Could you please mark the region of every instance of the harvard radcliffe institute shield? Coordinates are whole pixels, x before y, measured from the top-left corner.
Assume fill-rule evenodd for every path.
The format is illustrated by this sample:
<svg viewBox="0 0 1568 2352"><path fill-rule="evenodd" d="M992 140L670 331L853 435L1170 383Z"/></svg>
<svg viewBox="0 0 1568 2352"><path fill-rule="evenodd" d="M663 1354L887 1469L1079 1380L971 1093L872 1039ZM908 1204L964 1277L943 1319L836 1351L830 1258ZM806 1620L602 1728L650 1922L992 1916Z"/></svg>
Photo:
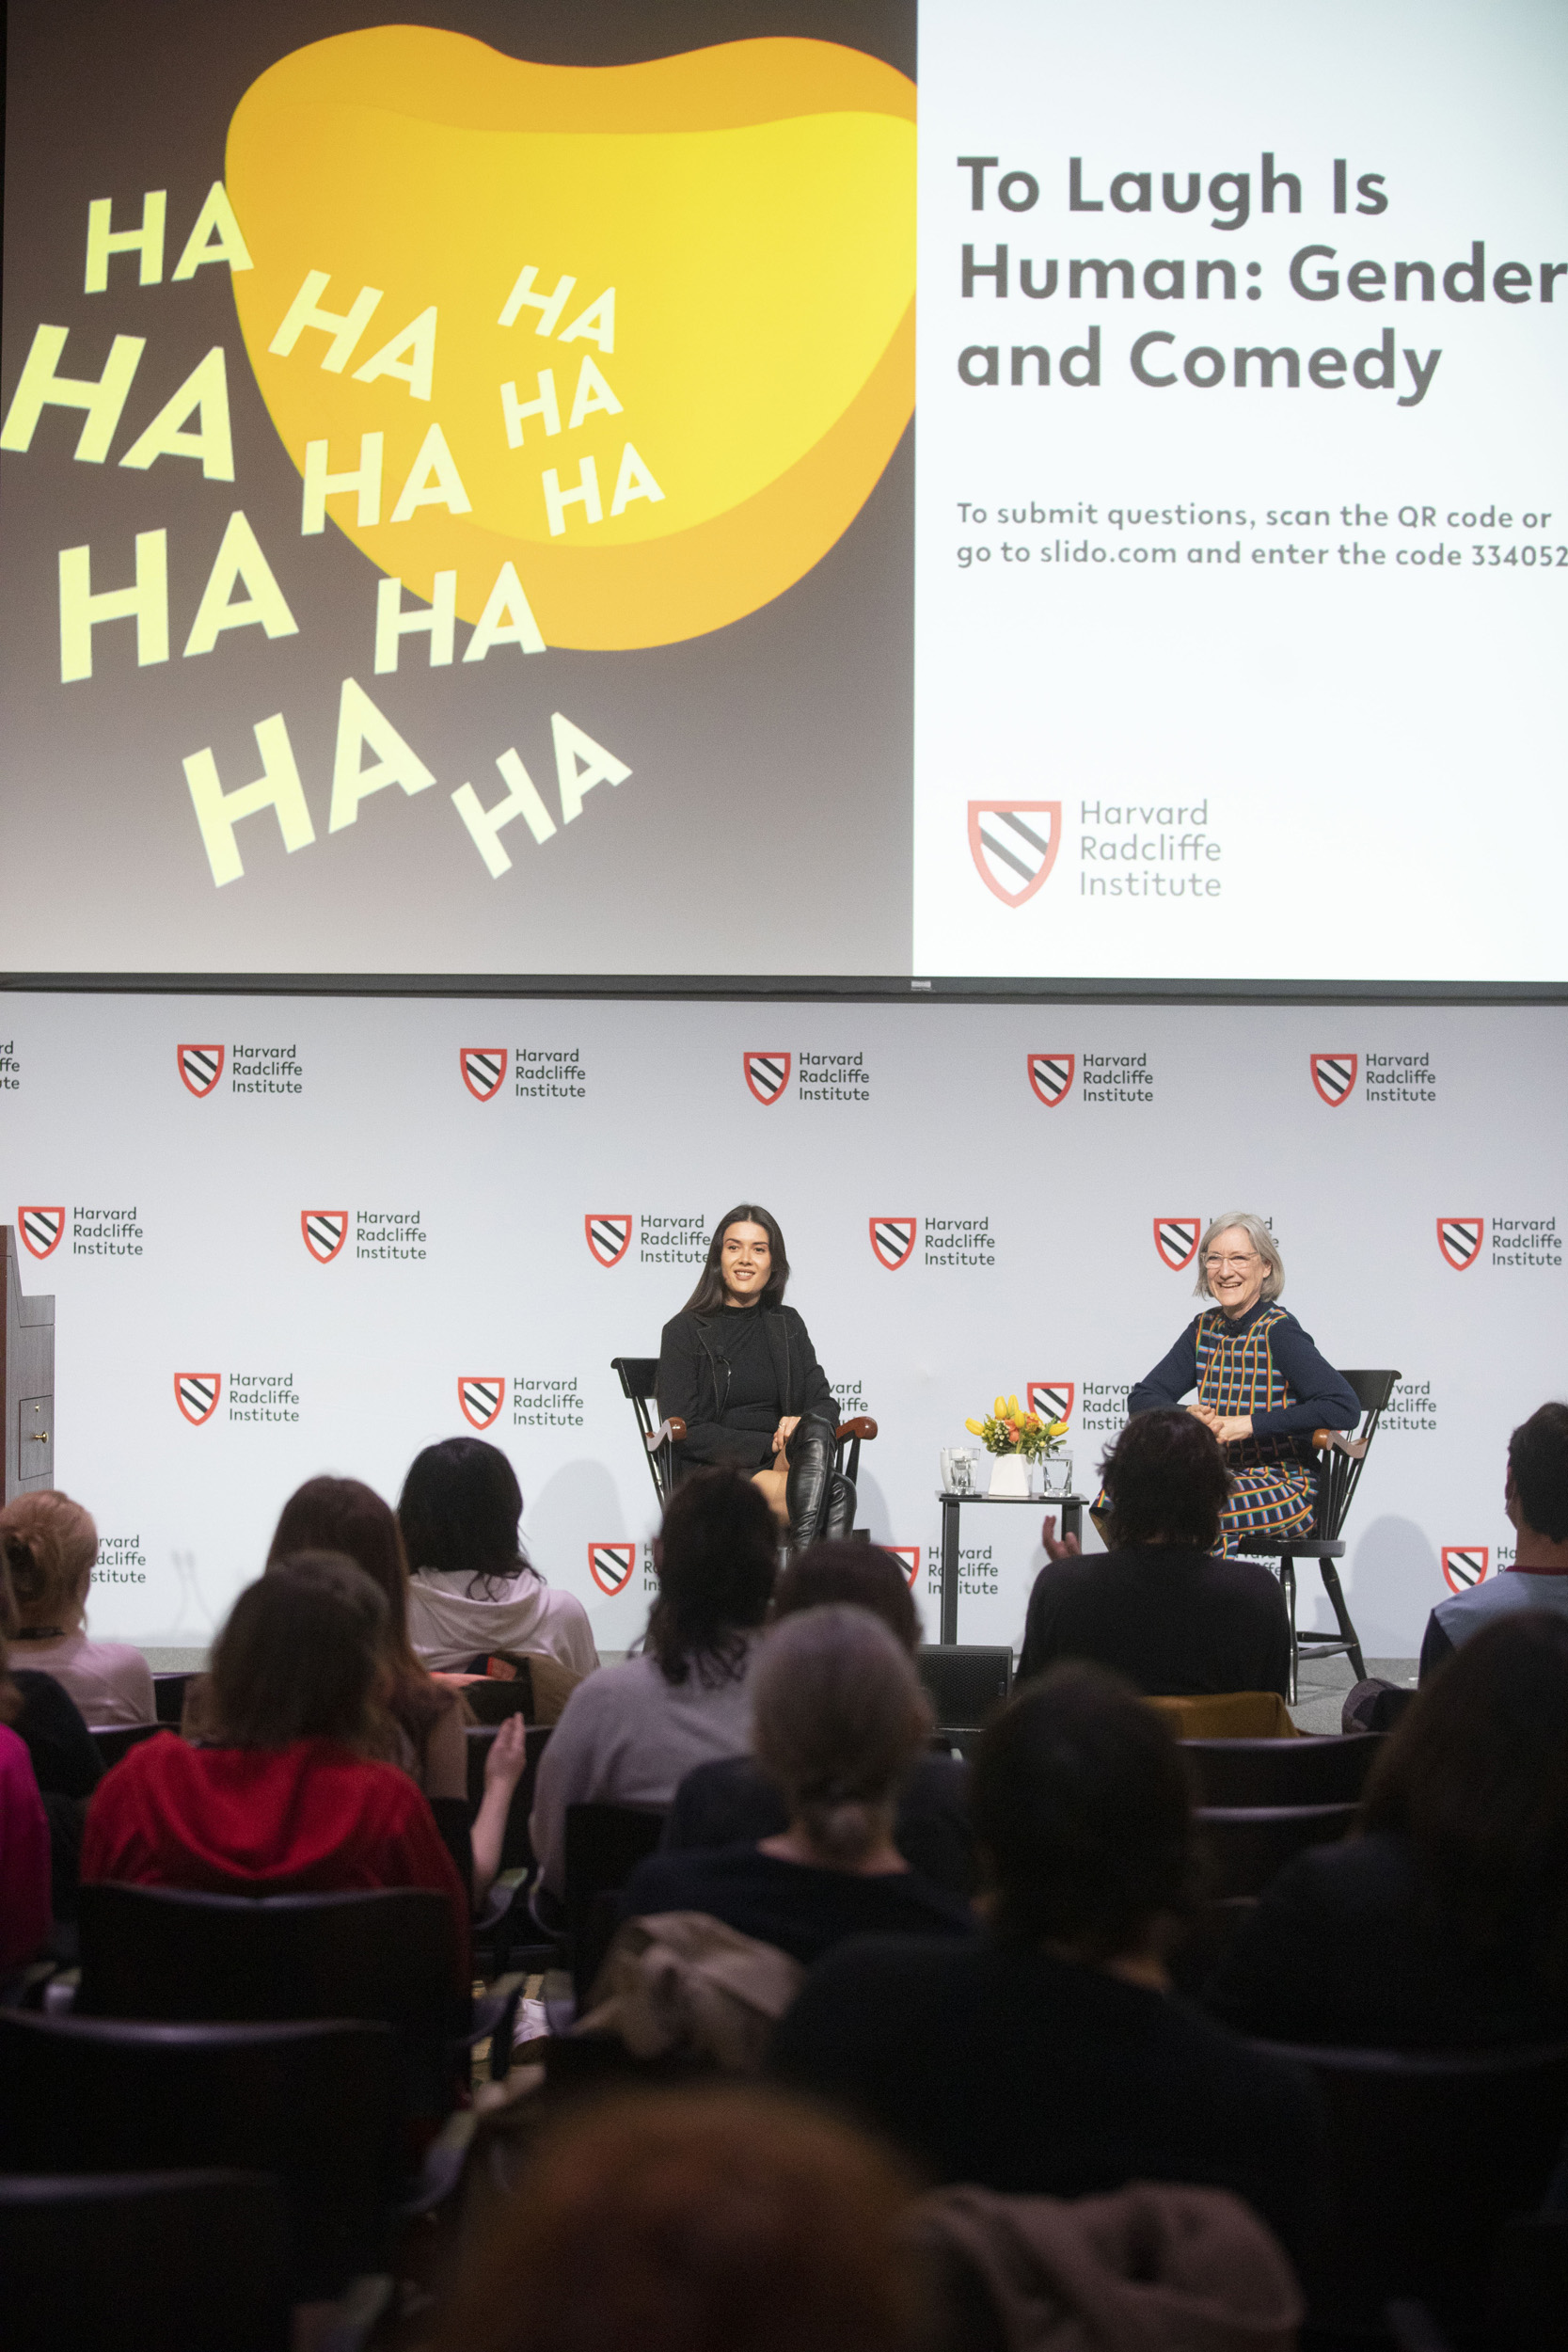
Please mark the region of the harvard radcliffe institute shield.
<svg viewBox="0 0 1568 2352"><path fill-rule="evenodd" d="M588 1246L596 1262L604 1267L612 1267L623 1259L629 1246L633 1223L632 1213L585 1215L584 1225Z"/></svg>
<svg viewBox="0 0 1568 2352"><path fill-rule="evenodd" d="M1029 1053L1026 1057L1029 1083L1037 1100L1048 1108L1057 1107L1069 1092L1075 1072L1076 1058L1075 1054L1058 1053Z"/></svg>
<svg viewBox="0 0 1568 2352"><path fill-rule="evenodd" d="M177 1373L173 1376L175 1396L180 1410L189 1422L198 1426L210 1420L214 1411L221 1393L221 1374Z"/></svg>
<svg viewBox="0 0 1568 2352"><path fill-rule="evenodd" d="M767 1107L778 1101L787 1086L792 1067L792 1055L788 1052L748 1052L743 1055L743 1068L746 1084L752 1096Z"/></svg>
<svg viewBox="0 0 1568 2352"><path fill-rule="evenodd" d="M301 1230L306 1246L313 1259L324 1264L333 1261L341 1249L346 1237L348 1216L347 1209L305 1211L300 1212Z"/></svg>
<svg viewBox="0 0 1568 2352"><path fill-rule="evenodd" d="M177 1065L182 1081L192 1094L199 1098L210 1094L221 1077L225 1064L226 1049L223 1044L181 1043L177 1047Z"/></svg>
<svg viewBox="0 0 1568 2352"><path fill-rule="evenodd" d="M1170 1270L1180 1271L1190 1265L1196 1254L1201 1231L1201 1218L1197 1216L1156 1216L1153 1220L1153 1237L1160 1259Z"/></svg>
<svg viewBox="0 0 1568 2352"><path fill-rule="evenodd" d="M1460 1593L1483 1581L1487 1575L1490 1549L1487 1545L1442 1546L1441 1556L1442 1572L1450 1591Z"/></svg>
<svg viewBox="0 0 1568 2352"><path fill-rule="evenodd" d="M482 1431L491 1426L499 1414L505 1394L505 1376L498 1375L461 1375L457 1383L459 1405L465 1418L476 1430Z"/></svg>
<svg viewBox="0 0 1568 2352"><path fill-rule="evenodd" d="M632 1577L636 1560L636 1544L629 1541L592 1542L587 1547L590 1573L598 1588L611 1597L624 1590Z"/></svg>
<svg viewBox="0 0 1568 2352"><path fill-rule="evenodd" d="M912 1252L918 1221L914 1216L873 1216L869 1220L871 1245L879 1263L887 1270L897 1270L907 1263Z"/></svg>
<svg viewBox="0 0 1568 2352"><path fill-rule="evenodd" d="M1075 1395L1075 1382L1062 1380L1039 1380L1027 1383L1026 1408L1048 1422L1065 1422L1070 1420Z"/></svg>
<svg viewBox="0 0 1568 2352"><path fill-rule="evenodd" d="M45 1259L54 1251L61 1238L64 1223L64 1208L62 1204L51 1206L20 1205L17 1212L19 1229L24 1245L35 1258Z"/></svg>
<svg viewBox="0 0 1568 2352"><path fill-rule="evenodd" d="M1340 1106L1353 1090L1358 1071L1358 1056L1354 1053L1313 1053L1310 1057L1310 1073L1312 1084L1320 1098L1331 1108Z"/></svg>
<svg viewBox="0 0 1568 2352"><path fill-rule="evenodd" d="M968 836L974 866L983 882L1003 903L1014 909L1022 905L1037 892L1052 871L1060 844L1062 803L1058 801L997 801L968 802Z"/></svg>
<svg viewBox="0 0 1568 2352"><path fill-rule="evenodd" d="M1484 1216L1439 1216L1436 1220L1437 1240L1444 1259L1454 1270L1463 1271L1473 1265L1480 1254L1484 1233Z"/></svg>
<svg viewBox="0 0 1568 2352"><path fill-rule="evenodd" d="M476 1100L485 1103L496 1096L505 1076L507 1056L505 1047L465 1047L460 1049L460 1069L464 1084Z"/></svg>

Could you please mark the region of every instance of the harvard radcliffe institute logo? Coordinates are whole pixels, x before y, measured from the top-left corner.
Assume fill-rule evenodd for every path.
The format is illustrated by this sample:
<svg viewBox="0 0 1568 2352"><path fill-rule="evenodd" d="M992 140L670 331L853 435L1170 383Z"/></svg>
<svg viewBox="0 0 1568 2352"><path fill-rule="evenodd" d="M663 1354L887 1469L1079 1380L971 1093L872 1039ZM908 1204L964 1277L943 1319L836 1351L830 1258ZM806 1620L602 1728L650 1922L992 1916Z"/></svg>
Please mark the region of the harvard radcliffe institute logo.
<svg viewBox="0 0 1568 2352"><path fill-rule="evenodd" d="M20 1205L17 1212L19 1228L25 1247L36 1259L47 1259L56 1248L63 1232L64 1209L63 1204L52 1206Z"/></svg>
<svg viewBox="0 0 1568 2352"><path fill-rule="evenodd" d="M1066 1422L1070 1419L1075 1396L1075 1382L1060 1380L1044 1380L1028 1382L1026 1401L1028 1411L1049 1422Z"/></svg>
<svg viewBox="0 0 1568 2352"><path fill-rule="evenodd" d="M342 1248L348 1227L347 1209L305 1211L300 1212L301 1229L305 1244L312 1258L324 1264L332 1262Z"/></svg>
<svg viewBox="0 0 1568 2352"><path fill-rule="evenodd" d="M1076 1055L1058 1053L1031 1053L1026 1057L1029 1082L1037 1098L1049 1109L1058 1106L1070 1090L1076 1065Z"/></svg>
<svg viewBox="0 0 1568 2352"><path fill-rule="evenodd" d="M903 1565L908 1582L912 1588L919 1572L921 1552L919 1546L891 1545L881 1547Z"/></svg>
<svg viewBox="0 0 1568 2352"><path fill-rule="evenodd" d="M1191 1264L1196 1254L1201 1231L1201 1218L1196 1216L1156 1216L1152 1221L1154 1243L1161 1262L1172 1271L1181 1271Z"/></svg>
<svg viewBox="0 0 1568 2352"><path fill-rule="evenodd" d="M1309 1057L1311 1082L1321 1100L1331 1108L1341 1106L1353 1090L1358 1072L1358 1056L1354 1053L1313 1054Z"/></svg>
<svg viewBox="0 0 1568 2352"><path fill-rule="evenodd" d="M768 1107L778 1101L787 1086L792 1067L792 1055L788 1052L748 1052L743 1055L743 1068L746 1085L756 1101Z"/></svg>
<svg viewBox="0 0 1568 2352"><path fill-rule="evenodd" d="M1037 893L1051 873L1059 848L1061 829L1060 801L971 801L968 804L968 836L974 863L983 882L1004 904L1017 909Z"/></svg>
<svg viewBox="0 0 1568 2352"><path fill-rule="evenodd" d="M598 1588L609 1597L613 1597L625 1589L633 1575L636 1559L635 1542L592 1542L587 1546L590 1573Z"/></svg>
<svg viewBox="0 0 1568 2352"><path fill-rule="evenodd" d="M1442 1574L1451 1592L1460 1593L1484 1581L1488 1569L1490 1547L1486 1546L1442 1546L1441 1556Z"/></svg>
<svg viewBox="0 0 1568 2352"><path fill-rule="evenodd" d="M175 1396L180 1410L190 1423L198 1426L209 1421L215 1410L221 1392L221 1375L214 1372L210 1374L178 1373L173 1376Z"/></svg>
<svg viewBox="0 0 1568 2352"><path fill-rule="evenodd" d="M465 1087L477 1101L487 1102L496 1096L505 1077L507 1056L505 1047L465 1047L460 1050L460 1070Z"/></svg>
<svg viewBox="0 0 1568 2352"><path fill-rule="evenodd" d="M912 1252L916 1234L917 1219L913 1216L873 1216L868 1220L871 1245L879 1263L887 1270L897 1270L907 1263Z"/></svg>
<svg viewBox="0 0 1568 2352"><path fill-rule="evenodd" d="M500 1412L505 1394L505 1375L462 1375L457 1380L458 1402L465 1418L475 1430L483 1431L493 1424Z"/></svg>
<svg viewBox="0 0 1568 2352"><path fill-rule="evenodd" d="M221 1076L225 1066L226 1049L222 1044L182 1043L177 1046L177 1064L182 1081L192 1094L199 1098L211 1094Z"/></svg>
<svg viewBox="0 0 1568 2352"><path fill-rule="evenodd" d="M584 1224L588 1246L596 1262L607 1268L615 1266L626 1255L632 1233L633 1217L630 1213L621 1214L592 1214L585 1216Z"/></svg>
<svg viewBox="0 0 1568 2352"><path fill-rule="evenodd" d="M1439 1216L1436 1220L1437 1241L1444 1259L1455 1271L1467 1270L1479 1257L1484 1235L1484 1216Z"/></svg>

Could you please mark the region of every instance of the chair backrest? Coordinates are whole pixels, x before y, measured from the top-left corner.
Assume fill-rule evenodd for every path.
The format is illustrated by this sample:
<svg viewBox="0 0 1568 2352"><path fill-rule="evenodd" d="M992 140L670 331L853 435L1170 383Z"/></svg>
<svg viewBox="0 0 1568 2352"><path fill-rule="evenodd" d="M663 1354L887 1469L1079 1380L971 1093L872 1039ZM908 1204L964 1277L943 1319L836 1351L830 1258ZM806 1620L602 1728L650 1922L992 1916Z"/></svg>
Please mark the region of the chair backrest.
<svg viewBox="0 0 1568 2352"><path fill-rule="evenodd" d="M925 1645L915 1654L916 1668L932 1706L939 1728L975 1729L983 1726L992 1712L1008 1699L1012 1678L1012 1651L1009 1645Z"/></svg>
<svg viewBox="0 0 1568 2352"><path fill-rule="evenodd" d="M1183 1739L1182 1751L1192 1768L1202 1804L1222 1807L1290 1806L1354 1803L1360 1799L1371 1766L1386 1741L1382 1733L1274 1739Z"/></svg>
<svg viewBox="0 0 1568 2352"><path fill-rule="evenodd" d="M1211 1880L1206 1891L1213 1897L1259 1896L1285 1864L1311 1846L1338 1841L1347 1832L1359 1809L1353 1804L1262 1807L1202 1807L1196 1814L1200 1844L1210 1863Z"/></svg>
<svg viewBox="0 0 1568 2352"><path fill-rule="evenodd" d="M196 1670L158 1671L153 1673L154 1710L159 1723L177 1729L181 1724L186 1687L196 1677Z"/></svg>
<svg viewBox="0 0 1568 2352"><path fill-rule="evenodd" d="M445 1897L425 1889L387 1889L253 1898L99 1882L82 1885L80 1907L82 1978L75 2010L82 2015L185 2022L344 2018L379 2020L404 2033L446 2032L451 2025L456 1960L452 1914Z"/></svg>
<svg viewBox="0 0 1568 2352"><path fill-rule="evenodd" d="M500 1869L531 1869L535 1860L528 1827L540 1761L552 1732L548 1725L527 1730L525 1767L514 1791L501 1848ZM483 1724L467 1729L467 1788L470 1817L476 1814L483 1798L484 1768L499 1726Z"/></svg>
<svg viewBox="0 0 1568 2352"><path fill-rule="evenodd" d="M1295 1726L1283 1699L1273 1691L1186 1696L1150 1696L1144 1702L1165 1716L1175 1736L1180 1740L1286 1739L1296 1737Z"/></svg>
<svg viewBox="0 0 1568 2352"><path fill-rule="evenodd" d="M1390 2299L1424 2303L1441 2331L1474 2342L1485 2320L1498 2236L1508 2217L1539 2206L1568 2123L1568 2042L1548 2047L1443 2053L1395 2053L1262 2045L1311 2072L1325 2099L1336 2224L1314 2319L1323 2328L1366 2329L1381 2339L1383 2315Z"/></svg>
<svg viewBox="0 0 1568 2352"><path fill-rule="evenodd" d="M665 1809L608 1803L580 1803L566 1807L564 1841L563 1904L565 1929L571 1951L574 1985L580 2005L594 1979L616 1925L614 1899L641 1861L658 1848L666 1817Z"/></svg>
<svg viewBox="0 0 1568 2352"><path fill-rule="evenodd" d="M646 1442L656 1429L657 1358L616 1357L610 1362L620 1380L623 1392L632 1404L642 1442L642 1450L661 1507L668 1502L673 1481L673 1460L670 1447L650 1450Z"/></svg>
<svg viewBox="0 0 1568 2352"><path fill-rule="evenodd" d="M63 2178L0 2178L0 2264L7 2352L288 2352L291 2324L286 2221L279 2184L261 2171L200 2169Z"/></svg>
<svg viewBox="0 0 1568 2352"><path fill-rule="evenodd" d="M96 1744L105 1771L117 1764L135 1747L170 1725L156 1720L149 1723L125 1725L88 1725L89 1732Z"/></svg>
<svg viewBox="0 0 1568 2352"><path fill-rule="evenodd" d="M1338 1539L1384 1409L1387 1406L1402 1374L1395 1370L1345 1370L1340 1374L1354 1391L1362 1408L1362 1419L1356 1433L1364 1450L1354 1458L1330 1448L1320 1467L1313 1533L1327 1539Z"/></svg>
<svg viewBox="0 0 1568 2352"><path fill-rule="evenodd" d="M468 1661L467 1671L484 1678L463 1686L463 1698L479 1724L496 1726L514 1714L522 1714L529 1723L533 1722L535 1709L531 1664L526 1660L515 1661L509 1657L505 1661L521 1667L511 1678L488 1674L488 1660Z"/></svg>
<svg viewBox="0 0 1568 2352"><path fill-rule="evenodd" d="M345 2022L173 2026L0 2011L0 2165L9 2171L66 2175L236 2167L263 2171L281 2183L287 2209L290 2283L295 2300L333 2296L356 2273L377 2268L380 2233L399 2179L392 2034L385 2025Z"/></svg>

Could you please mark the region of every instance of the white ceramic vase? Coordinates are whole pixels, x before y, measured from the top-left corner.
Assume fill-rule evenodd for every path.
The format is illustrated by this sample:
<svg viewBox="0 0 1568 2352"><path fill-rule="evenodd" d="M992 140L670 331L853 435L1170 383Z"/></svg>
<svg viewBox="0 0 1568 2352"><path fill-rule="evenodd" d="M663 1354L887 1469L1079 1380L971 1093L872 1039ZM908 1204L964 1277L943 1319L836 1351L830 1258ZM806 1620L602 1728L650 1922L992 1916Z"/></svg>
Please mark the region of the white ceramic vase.
<svg viewBox="0 0 1568 2352"><path fill-rule="evenodd" d="M1028 1499L1030 1492L1030 1465L1022 1454L1015 1453L993 1457L989 1490L991 1496Z"/></svg>

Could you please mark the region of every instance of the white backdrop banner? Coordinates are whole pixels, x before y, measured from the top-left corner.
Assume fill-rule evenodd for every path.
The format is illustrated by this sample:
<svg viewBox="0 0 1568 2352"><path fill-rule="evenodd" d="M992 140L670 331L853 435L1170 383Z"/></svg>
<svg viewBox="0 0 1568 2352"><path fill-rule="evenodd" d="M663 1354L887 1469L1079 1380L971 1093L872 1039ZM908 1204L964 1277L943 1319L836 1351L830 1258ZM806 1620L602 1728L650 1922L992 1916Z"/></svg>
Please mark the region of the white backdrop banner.
<svg viewBox="0 0 1568 2352"><path fill-rule="evenodd" d="M26 1286L58 1297L56 1481L94 1510L103 1539L91 1629L149 1644L203 1644L261 1563L281 1502L317 1470L360 1475L392 1499L418 1447L472 1427L510 1453L527 1498L525 1533L541 1569L587 1603L602 1647L624 1649L644 1623L656 1499L610 1358L656 1352L661 1325L689 1295L712 1222L736 1200L760 1199L781 1218L795 1269L790 1288L842 1405L881 1424L863 1461L861 1523L915 1556L914 1587L935 1638L938 1454L999 1391L1064 1390L1081 1487L1124 1416L1125 1394L1196 1311L1180 1237L1228 1206L1265 1214L1285 1251L1288 1303L1333 1361L1403 1375L1354 1507L1346 1589L1368 1654L1412 1655L1433 1602L1512 1558L1500 1491L1508 1430L1565 1382L1561 1356L1568 1121L1560 1073L1568 1016L1560 1008L1230 1008L465 1001L14 994L0 1020L1 1213L17 1226ZM971 1506L964 1515L960 1639L1018 1642L1039 1549L1034 1513ZM1308 1572L1301 1619L1329 1622Z"/></svg>

